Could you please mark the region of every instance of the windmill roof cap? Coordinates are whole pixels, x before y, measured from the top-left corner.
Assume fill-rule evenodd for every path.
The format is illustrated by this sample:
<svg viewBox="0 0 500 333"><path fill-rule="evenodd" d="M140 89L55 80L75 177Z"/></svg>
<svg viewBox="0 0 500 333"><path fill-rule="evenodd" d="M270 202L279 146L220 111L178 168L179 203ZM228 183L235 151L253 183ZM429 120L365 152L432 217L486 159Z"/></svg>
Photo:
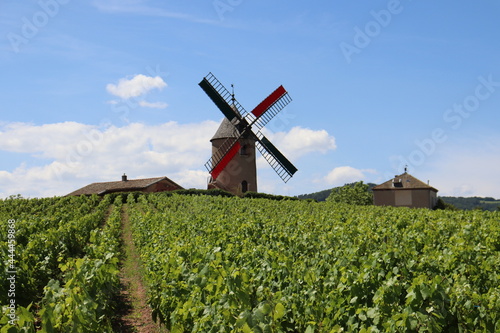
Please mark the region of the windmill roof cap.
<svg viewBox="0 0 500 333"><path fill-rule="evenodd" d="M234 125L226 118L224 118L220 125L218 129L210 141L212 141L217 139L236 138L237 136L237 130L236 130Z"/></svg>

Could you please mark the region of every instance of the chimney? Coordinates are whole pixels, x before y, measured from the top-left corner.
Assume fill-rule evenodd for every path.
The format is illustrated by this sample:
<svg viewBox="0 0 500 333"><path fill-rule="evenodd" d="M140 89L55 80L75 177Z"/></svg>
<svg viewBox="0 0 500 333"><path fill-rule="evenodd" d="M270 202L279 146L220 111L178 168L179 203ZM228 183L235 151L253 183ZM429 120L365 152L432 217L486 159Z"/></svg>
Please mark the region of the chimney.
<svg viewBox="0 0 500 333"><path fill-rule="evenodd" d="M127 181L127 177L125 173L122 175L122 181Z"/></svg>

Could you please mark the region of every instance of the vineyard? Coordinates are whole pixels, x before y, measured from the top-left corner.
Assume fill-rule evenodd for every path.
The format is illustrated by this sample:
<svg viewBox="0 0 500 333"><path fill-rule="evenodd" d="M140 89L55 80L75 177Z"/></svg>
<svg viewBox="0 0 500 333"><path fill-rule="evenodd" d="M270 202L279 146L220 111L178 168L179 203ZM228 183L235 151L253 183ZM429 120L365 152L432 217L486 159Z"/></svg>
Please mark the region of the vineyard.
<svg viewBox="0 0 500 333"><path fill-rule="evenodd" d="M134 242L141 259L153 318L172 332L500 332L500 213L476 211L444 211L366 206L352 206L323 202L165 194L127 195L33 199L9 199L0 201L0 217L3 222L0 236L1 268L0 302L3 306L0 332L113 332L112 319L119 305L115 297L119 290L118 272L120 258L122 217L126 216L131 225ZM15 269L15 321L10 323L11 284L8 279Z"/></svg>

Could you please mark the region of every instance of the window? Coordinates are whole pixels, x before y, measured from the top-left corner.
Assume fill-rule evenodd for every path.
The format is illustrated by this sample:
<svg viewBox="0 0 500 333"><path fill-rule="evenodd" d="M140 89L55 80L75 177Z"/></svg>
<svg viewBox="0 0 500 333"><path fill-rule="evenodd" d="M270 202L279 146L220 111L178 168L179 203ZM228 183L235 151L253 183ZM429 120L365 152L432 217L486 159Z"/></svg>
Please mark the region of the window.
<svg viewBox="0 0 500 333"><path fill-rule="evenodd" d="M401 179L393 179L393 180L392 184L394 188L395 187L399 188L403 187L403 183Z"/></svg>
<svg viewBox="0 0 500 333"><path fill-rule="evenodd" d="M241 145L240 151L240 155L248 155L248 147L247 145L243 145L242 147Z"/></svg>
<svg viewBox="0 0 500 333"><path fill-rule="evenodd" d="M246 193L248 190L248 183L245 179L241 184L242 193Z"/></svg>

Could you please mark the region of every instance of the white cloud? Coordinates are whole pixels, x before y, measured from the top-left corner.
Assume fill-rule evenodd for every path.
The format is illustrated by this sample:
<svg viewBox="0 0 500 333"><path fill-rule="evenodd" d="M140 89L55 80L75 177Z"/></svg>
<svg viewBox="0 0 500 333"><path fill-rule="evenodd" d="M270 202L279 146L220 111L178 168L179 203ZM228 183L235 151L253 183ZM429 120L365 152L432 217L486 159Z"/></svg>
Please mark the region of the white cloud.
<svg viewBox="0 0 500 333"><path fill-rule="evenodd" d="M70 122L42 125L38 126L24 123L7 124L0 127L0 151L24 153L36 160L29 165L23 163L11 171L0 170L0 198L19 193L28 197L63 195L92 182L118 180L125 171L130 178L155 177L166 176L184 187L194 187L205 188L208 174L202 166L210 156L210 144L209 140L218 127L217 122L205 121L200 123L182 124L172 122L156 125L133 123L123 127L110 126L104 130L94 126Z"/></svg>
<svg viewBox="0 0 500 333"><path fill-rule="evenodd" d="M306 154L316 152L325 153L330 150L334 150L337 148L335 138L328 134L327 130L314 130L297 126L292 128L289 132L280 132L272 133L268 131L264 131L267 138L289 159L297 159Z"/></svg>
<svg viewBox="0 0 500 333"><path fill-rule="evenodd" d="M154 108L163 109L167 108L168 106L168 104L161 102L155 102L139 101L139 105L142 107Z"/></svg>
<svg viewBox="0 0 500 333"><path fill-rule="evenodd" d="M263 131L265 135L292 164L296 165L296 161L303 156L310 153L325 153L336 148L335 138L328 134L327 130L312 130L307 128L297 127L293 127L289 132L280 132L272 133L271 131L264 129ZM257 168L269 168L269 165L262 156L257 158Z"/></svg>
<svg viewBox="0 0 500 333"><path fill-rule="evenodd" d="M370 169L358 169L348 166L340 166L342 167L337 167L330 171L323 181L328 184L334 186L342 186L345 184L365 180L366 178L366 173L370 173L373 174L377 171Z"/></svg>
<svg viewBox="0 0 500 333"><path fill-rule="evenodd" d="M176 181L178 184L182 184L183 187L187 189L192 188L200 188L205 189L207 185L209 176L206 170L180 170L175 176Z"/></svg>
<svg viewBox="0 0 500 333"><path fill-rule="evenodd" d="M142 74L139 74L130 79L123 78L119 80L117 84L109 84L105 87L109 93L123 99L128 99L133 97L137 97L145 94L149 92L154 89L158 89L160 90L167 86L167 85L162 78L158 76L152 77L146 76Z"/></svg>
<svg viewBox="0 0 500 333"><path fill-rule="evenodd" d="M90 132L91 126L86 125L74 122L63 122L65 123L47 124L38 126L27 123L10 123L0 127L0 150L22 153L32 153L44 158L61 158L68 153L67 146L75 145L84 137L84 133Z"/></svg>

